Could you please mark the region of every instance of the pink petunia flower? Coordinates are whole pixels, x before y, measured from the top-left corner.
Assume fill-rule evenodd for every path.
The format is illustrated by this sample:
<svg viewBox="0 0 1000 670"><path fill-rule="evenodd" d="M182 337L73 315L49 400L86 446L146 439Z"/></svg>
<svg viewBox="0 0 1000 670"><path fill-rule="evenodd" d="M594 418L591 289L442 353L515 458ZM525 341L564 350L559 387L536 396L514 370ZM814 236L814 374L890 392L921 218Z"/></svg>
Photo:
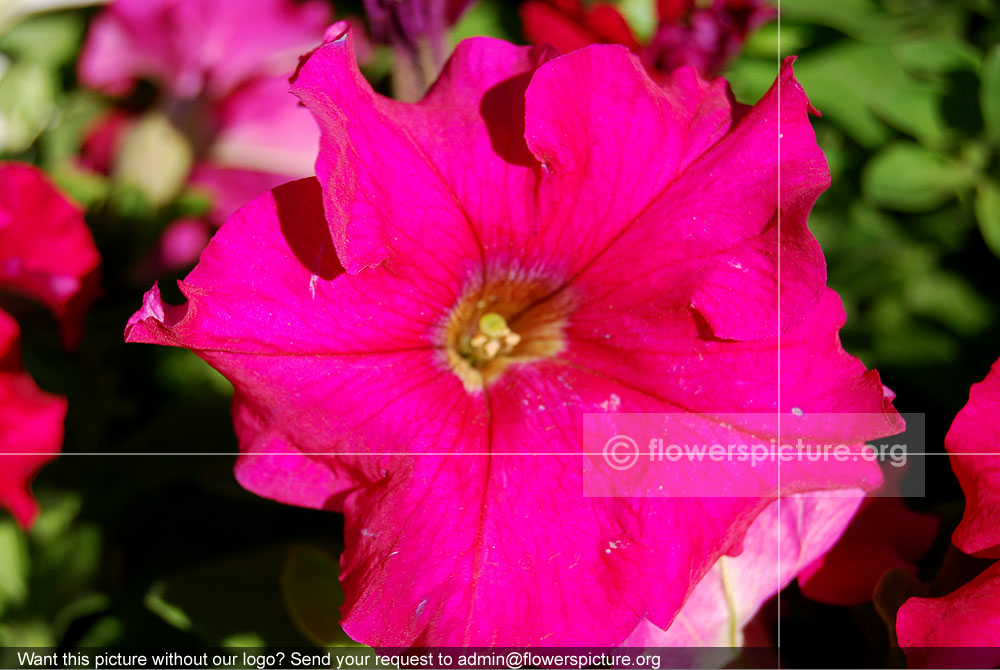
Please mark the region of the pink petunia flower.
<svg viewBox="0 0 1000 670"><path fill-rule="evenodd" d="M30 492L30 483L43 465L56 456L62 444L66 403L63 398L41 391L22 367L20 357L20 334L16 321L0 309L0 507L6 508L22 526L29 527L37 514L38 507Z"/></svg>
<svg viewBox="0 0 1000 670"><path fill-rule="evenodd" d="M582 423L585 412L682 412L708 436L739 430L712 417L720 412L874 413L865 436L896 433L902 425L876 374L843 351L836 333L845 319L838 297L825 286L824 260L805 220L830 177L808 120L809 104L787 61L774 87L753 109L733 108L725 81L702 81L693 69L679 69L659 87L626 48L594 45L565 56L485 38L463 41L424 100L410 105L376 95L357 69L349 30L312 53L300 68L293 86L322 129L317 179L286 184L244 206L220 229L180 288L189 301L181 306L164 305L155 286L126 328L126 341L189 347L235 384L234 420L242 451L235 474L245 488L281 502L345 513L344 629L357 640L374 646L621 644L644 619L665 630L699 581L723 555L738 553L745 530L776 495L835 488L873 489L882 478L871 462L784 463L780 474L741 463L663 470L661 497L584 497ZM744 495L700 497L706 482L692 471L730 479Z"/></svg>
<svg viewBox="0 0 1000 670"><path fill-rule="evenodd" d="M530 0L521 5L520 10L526 36L530 42L552 44L564 53L595 43L615 43L625 45L638 55L651 73L665 74L680 66L691 66L708 75L719 73L739 51L751 32L777 15L769 0L712 0L705 2L690 0L660 0L656 3L659 20L656 32L646 44L640 43L617 8L607 3L586 4L581 0Z"/></svg>
<svg viewBox="0 0 1000 670"><path fill-rule="evenodd" d="M84 314L98 294L100 257L80 208L62 195L41 170L26 164L0 162L0 289L25 294L41 302L60 320L64 343L70 347L75 346L82 334Z"/></svg>
<svg viewBox="0 0 1000 670"><path fill-rule="evenodd" d="M899 609L896 622L897 636L911 667L996 667L1000 660L1000 563L995 563L972 581L953 592L940 598L910 598ZM1000 456L996 456L1000 448L1000 361L997 361L984 381L972 386L968 403L957 415L945 439L945 446L966 499L965 513L951 540L958 549L973 556L1000 559Z"/></svg>
<svg viewBox="0 0 1000 670"><path fill-rule="evenodd" d="M330 5L319 0L242 0L234 3L211 0L115 0L93 22L77 68L83 84L115 96L129 93L140 79L151 80L160 92L154 108L170 122L181 141L190 147L194 165L189 172L182 159L179 176L164 170L143 179L166 179L165 198L174 193L187 179L211 192L214 204L209 218L219 226L237 205L285 181L312 174L319 137L306 112L288 91L288 77L293 73L299 56L319 44L330 19ZM114 112L94 126L84 146L83 163L111 172L123 143L138 124L139 117ZM144 149L143 161L156 161L169 142L156 137Z"/></svg>
<svg viewBox="0 0 1000 670"><path fill-rule="evenodd" d="M897 614L896 629L899 644L904 650L909 668L996 668L1000 663L1000 562L994 564L968 583L949 594L936 598L912 597L904 603Z"/></svg>
<svg viewBox="0 0 1000 670"><path fill-rule="evenodd" d="M969 401L956 417L945 440L945 445L950 454L950 462L965 495L966 505L964 515L953 536L954 545L967 554L979 557L1000 559L1000 458L997 454L1000 448L1000 362L998 360L984 380L971 388Z"/></svg>

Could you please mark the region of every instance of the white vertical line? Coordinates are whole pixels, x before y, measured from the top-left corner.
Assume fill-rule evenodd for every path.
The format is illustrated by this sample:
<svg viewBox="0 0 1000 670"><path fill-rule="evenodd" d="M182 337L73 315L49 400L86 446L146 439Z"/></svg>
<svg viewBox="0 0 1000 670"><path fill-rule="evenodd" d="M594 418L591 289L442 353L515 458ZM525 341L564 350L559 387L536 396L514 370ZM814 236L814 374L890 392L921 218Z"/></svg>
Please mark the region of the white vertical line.
<svg viewBox="0 0 1000 670"><path fill-rule="evenodd" d="M782 248L781 223L781 114L782 110L781 99L782 78L781 73L782 60L781 43L781 0L777 0L778 12L778 24L777 57L779 70L777 95L778 99L777 132L778 159L777 164L777 224L778 242L777 265L777 313L778 335L777 362L777 379L778 443L780 451L782 441L781 420L781 347L782 343L781 316L781 252ZM778 550L778 580L779 590L777 596L777 666L781 669L781 581L782 573L781 530L782 526L781 467L781 460L779 457L777 478L778 486L778 532L777 536Z"/></svg>

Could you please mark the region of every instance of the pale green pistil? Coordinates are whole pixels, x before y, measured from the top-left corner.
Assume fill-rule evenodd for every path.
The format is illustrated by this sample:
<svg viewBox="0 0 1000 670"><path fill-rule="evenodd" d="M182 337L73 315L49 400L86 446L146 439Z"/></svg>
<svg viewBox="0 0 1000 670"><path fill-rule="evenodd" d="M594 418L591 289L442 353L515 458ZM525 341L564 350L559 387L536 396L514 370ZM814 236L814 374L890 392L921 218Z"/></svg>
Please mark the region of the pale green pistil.
<svg viewBox="0 0 1000 670"><path fill-rule="evenodd" d="M499 355L509 353L521 342L521 336L512 331L503 317L495 312L489 312L480 317L478 325L478 332L469 340L470 358L474 364L481 365L494 359Z"/></svg>

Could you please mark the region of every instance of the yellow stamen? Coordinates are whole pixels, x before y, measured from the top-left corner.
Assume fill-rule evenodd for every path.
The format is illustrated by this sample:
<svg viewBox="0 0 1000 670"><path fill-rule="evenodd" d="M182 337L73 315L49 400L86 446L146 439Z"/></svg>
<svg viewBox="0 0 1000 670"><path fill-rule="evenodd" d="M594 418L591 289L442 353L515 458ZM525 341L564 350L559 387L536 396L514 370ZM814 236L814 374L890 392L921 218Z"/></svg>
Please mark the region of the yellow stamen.
<svg viewBox="0 0 1000 670"><path fill-rule="evenodd" d="M506 321L500 314L492 312L481 315L478 323L479 331L469 340L469 344L472 349L472 356L476 362L481 363L491 361L501 354L508 354L521 341L521 337L516 333L512 332Z"/></svg>

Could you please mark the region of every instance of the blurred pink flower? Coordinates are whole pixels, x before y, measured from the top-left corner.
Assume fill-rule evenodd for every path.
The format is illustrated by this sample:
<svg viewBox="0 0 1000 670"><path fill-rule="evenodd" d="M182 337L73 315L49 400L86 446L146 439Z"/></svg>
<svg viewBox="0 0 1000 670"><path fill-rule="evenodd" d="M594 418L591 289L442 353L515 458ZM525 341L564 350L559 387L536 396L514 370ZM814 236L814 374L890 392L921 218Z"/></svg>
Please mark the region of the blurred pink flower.
<svg viewBox="0 0 1000 670"><path fill-rule="evenodd" d="M22 368L20 357L20 337L17 323L7 314L0 309L0 507L8 509L23 527L30 526L39 509L30 491L30 484L40 468L57 455L63 440L63 423L66 411L66 403L64 399L40 390L31 377Z"/></svg>
<svg viewBox="0 0 1000 670"><path fill-rule="evenodd" d="M59 192L42 171L30 165L15 163L0 163L0 289L15 291L39 300L60 319L64 344L74 346L82 335L83 315L98 292L99 255L80 209ZM0 506L8 508L21 525L29 526L38 511L28 485L42 465L53 458L61 447L66 403L62 398L41 391L21 366L19 329L13 318L0 309Z"/></svg>
<svg viewBox="0 0 1000 670"><path fill-rule="evenodd" d="M41 302L60 320L64 343L70 347L75 346L82 334L84 314L98 294L100 257L80 208L61 194L42 171L30 165L15 163L0 163L0 288L25 294Z"/></svg>
<svg viewBox="0 0 1000 670"><path fill-rule="evenodd" d="M609 3L585 3L581 0L527 0L520 9L526 37L530 42L551 44L564 53L595 43L617 43L626 46L637 54L651 73L665 74L684 65L695 67L702 74L711 75L720 72L738 52L752 31L777 15L769 0L710 0L704 3L693 0L659 0L656 4L659 17L658 28L647 44L640 43L617 8Z"/></svg>
<svg viewBox="0 0 1000 670"><path fill-rule="evenodd" d="M344 628L353 638L372 646L620 644L644 619L666 629L700 579L724 554L735 554L750 523L777 495L829 488L875 488L882 478L873 462L783 463L779 488L774 473L731 462L712 472L747 488L744 497L681 497L704 486L686 467L663 471L665 498L602 498L582 496L582 414L589 412L686 412L709 437L732 429L711 418L720 411L771 413L781 411L876 413L868 434L896 432L902 426L875 373L844 352L836 335L845 318L838 297L826 287L823 254L805 225L808 212L830 177L808 120L809 104L787 61L771 91L753 109L733 108L725 81L704 82L692 69L677 70L661 89L627 50L616 46L593 46L558 59L548 52L484 38L463 41L424 100L410 105L376 95L357 69L349 30L318 49L302 64L293 87L322 128L318 178L287 184L245 206L221 228L181 287L188 304L167 306L154 286L126 328L127 341L189 347L235 384L234 419L242 450L236 477L250 491L287 503L345 513ZM777 265L779 250L784 258L779 307Z"/></svg>
<svg viewBox="0 0 1000 670"><path fill-rule="evenodd" d="M858 513L838 543L828 552L812 564L804 568L799 576L800 589L806 597L829 604L851 606L871 601L880 578L891 569L900 569L912 574L918 573L916 563L928 550L936 535L939 523L938 516L918 512L909 508L901 498L900 480L905 472L901 468L891 468L886 472L884 485L864 500Z"/></svg>
<svg viewBox="0 0 1000 670"><path fill-rule="evenodd" d="M956 417L945 440L951 463L966 498L965 514L953 536L954 545L967 554L983 558L1000 558L1000 458L997 454L1000 450L1000 361L996 361L986 379L971 387L969 401Z"/></svg>
<svg viewBox="0 0 1000 670"><path fill-rule="evenodd" d="M1000 664L1000 563L995 563L973 580L950 594L937 598L909 598L898 611L896 625L897 635L910 667L938 667L993 668ZM972 386L968 403L957 415L945 439L945 446L966 499L965 513L952 538L956 547L965 553L982 558L1000 559L1000 455L1000 361L996 361L985 380Z"/></svg>
<svg viewBox="0 0 1000 670"><path fill-rule="evenodd" d="M320 43L330 18L330 5L319 0L298 3L291 0L242 0L234 3L211 0L115 0L93 22L77 70L83 84L112 95L127 95L141 79L151 80L160 90L156 106L194 150L194 174L227 171L254 175L252 179L211 179L204 182L216 202L211 218L218 226L239 205L271 187L292 179L312 174L319 139L314 125L288 90L288 77L293 73L299 56ZM131 125L118 112L95 125L84 147L84 161L97 169L111 170L118 150ZM155 161L156 146L151 146L149 160Z"/></svg>
<svg viewBox="0 0 1000 670"><path fill-rule="evenodd" d="M935 598L914 597L907 600L897 612L896 629L899 644L904 649L908 668L996 668L1000 663L1000 562L993 564L972 580L949 594Z"/></svg>

